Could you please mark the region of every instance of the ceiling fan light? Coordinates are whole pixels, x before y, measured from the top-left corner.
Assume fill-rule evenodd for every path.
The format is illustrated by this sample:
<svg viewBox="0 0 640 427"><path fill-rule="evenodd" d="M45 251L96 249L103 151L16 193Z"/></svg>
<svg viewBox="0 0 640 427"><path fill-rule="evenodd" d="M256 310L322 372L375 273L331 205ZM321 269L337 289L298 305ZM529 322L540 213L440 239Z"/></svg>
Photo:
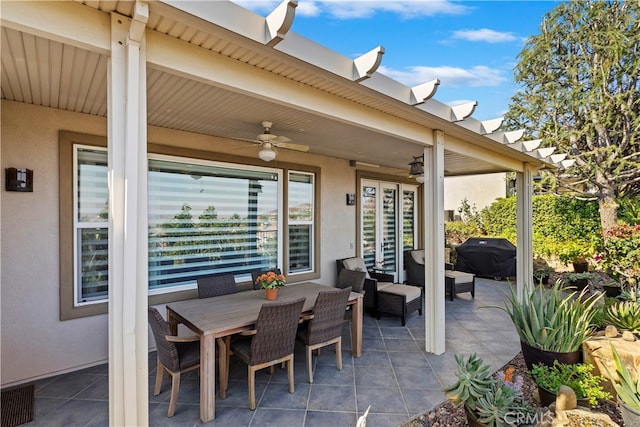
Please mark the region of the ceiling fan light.
<svg viewBox="0 0 640 427"><path fill-rule="evenodd" d="M263 146L263 148L259 151L258 155L260 159L266 162L268 162L274 160L276 156L276 153L269 147Z"/></svg>

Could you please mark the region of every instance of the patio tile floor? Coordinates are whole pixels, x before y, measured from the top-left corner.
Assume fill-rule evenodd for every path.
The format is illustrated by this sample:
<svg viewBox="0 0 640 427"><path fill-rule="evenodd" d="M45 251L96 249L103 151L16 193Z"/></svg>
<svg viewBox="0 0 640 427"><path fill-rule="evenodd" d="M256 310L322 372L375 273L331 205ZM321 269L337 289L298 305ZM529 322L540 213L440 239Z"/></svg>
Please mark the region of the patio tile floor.
<svg viewBox="0 0 640 427"><path fill-rule="evenodd" d="M446 352L440 356L424 352L425 317L414 313L408 318L406 327L402 327L399 318L384 316L379 320L365 313L364 325L363 354L359 359L351 356L350 328L346 325L343 330L343 372L335 369L335 353L332 348L324 348L314 362L314 384L307 384L304 347L296 343L295 364L295 394L288 394L286 369L277 369L271 377L266 370L258 372L256 379L257 410L248 410L246 366L231 358L229 389L225 400L216 399L216 419L206 424L213 426L292 426L354 426L358 417L371 405L367 421L367 427L387 427L397 425L446 401L440 388L453 382L455 367L454 353L475 352L496 370L513 358L520 350L519 339L507 315L499 310L479 307L495 305L502 306L508 283L477 278L475 299L468 293L461 294L453 301L446 300ZM34 421L23 426L108 426L108 366L104 364L90 368L36 381ZM181 427L202 425L199 419L199 380L196 372L183 375L175 417L166 417L171 383L165 375L162 391L158 396L152 396L155 373L155 352L149 356L149 426Z"/></svg>

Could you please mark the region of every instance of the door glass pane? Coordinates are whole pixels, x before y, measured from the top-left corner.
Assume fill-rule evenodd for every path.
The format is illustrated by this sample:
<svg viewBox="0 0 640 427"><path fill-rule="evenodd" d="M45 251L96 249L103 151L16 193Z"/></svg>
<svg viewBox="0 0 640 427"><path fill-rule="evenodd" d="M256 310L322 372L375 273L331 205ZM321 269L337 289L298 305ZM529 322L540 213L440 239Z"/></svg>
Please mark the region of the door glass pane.
<svg viewBox="0 0 640 427"><path fill-rule="evenodd" d="M362 256L368 269L375 267L376 251L376 187L366 185L362 187Z"/></svg>
<svg viewBox="0 0 640 427"><path fill-rule="evenodd" d="M393 188L384 188L383 193L383 221L382 225L383 241L382 267L386 272L395 272L397 268L397 263L396 256L397 252L396 248L397 242L396 202L396 197L397 191Z"/></svg>
<svg viewBox="0 0 640 427"><path fill-rule="evenodd" d="M403 190L403 197L402 211L403 221L403 251L410 250L415 248L415 200L416 192L413 190Z"/></svg>

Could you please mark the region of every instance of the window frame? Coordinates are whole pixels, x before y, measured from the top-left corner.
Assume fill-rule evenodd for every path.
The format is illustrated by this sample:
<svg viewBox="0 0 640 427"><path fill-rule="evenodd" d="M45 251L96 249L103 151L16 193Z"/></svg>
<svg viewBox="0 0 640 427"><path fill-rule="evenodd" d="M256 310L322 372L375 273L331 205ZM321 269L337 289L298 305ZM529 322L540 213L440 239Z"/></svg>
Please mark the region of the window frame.
<svg viewBox="0 0 640 427"><path fill-rule="evenodd" d="M298 225L309 225L311 230L310 235L310 241L309 245L311 254L309 254L310 262L310 270L293 272L288 271L290 275L294 277L312 272L314 269L316 255L315 244L316 240L315 229L317 224L316 217L316 186L317 174L312 172L299 170L287 170L286 181L288 186L291 181L291 174L309 175L312 180L311 192L312 191L311 199L314 204L310 220L290 220L290 209L293 207L288 203L290 193L287 188L287 203L285 207L285 214L287 222L286 233L290 233L291 226ZM288 244L286 253L287 263L287 271L290 266L290 247ZM290 241L289 236L286 237L287 245Z"/></svg>
<svg viewBox="0 0 640 427"><path fill-rule="evenodd" d="M74 145L80 145L88 148L107 147L107 137L62 130L59 133L59 176L60 282L59 286L60 320L66 320L108 313L108 299L81 305L75 305L75 294L77 290L75 278L77 263L74 242L76 231L74 214L76 197L74 193L76 168L74 156ZM296 282L320 278L319 268L320 250L318 243L320 239L320 203L319 199L321 176L319 167L289 163L278 161L276 169L282 176L281 194L279 198L280 226L279 234L281 241L279 249L283 272L288 275L289 257L289 239L288 196L290 171L314 174L314 185L312 239L312 271L292 274ZM147 158L154 156L166 156L196 161L212 162L221 164L250 165L264 168L266 164L258 159L167 145L148 143ZM197 298L197 289L169 291L164 293L148 292L149 305L154 305L188 299ZM237 283L240 291L252 289L252 283L248 280Z"/></svg>

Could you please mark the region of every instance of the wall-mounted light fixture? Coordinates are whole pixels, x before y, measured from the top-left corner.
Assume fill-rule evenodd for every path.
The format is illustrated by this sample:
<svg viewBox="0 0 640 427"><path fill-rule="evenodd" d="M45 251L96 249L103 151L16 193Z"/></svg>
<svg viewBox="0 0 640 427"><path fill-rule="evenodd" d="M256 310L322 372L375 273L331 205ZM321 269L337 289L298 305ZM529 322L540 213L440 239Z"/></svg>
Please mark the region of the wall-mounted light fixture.
<svg viewBox="0 0 640 427"><path fill-rule="evenodd" d="M411 176L416 176L416 181L420 183L424 183L424 156L414 156L412 161L409 163L410 167L409 174Z"/></svg>
<svg viewBox="0 0 640 427"><path fill-rule="evenodd" d="M23 168L6 168L5 173L5 182L6 191L33 192L33 171L29 169Z"/></svg>

